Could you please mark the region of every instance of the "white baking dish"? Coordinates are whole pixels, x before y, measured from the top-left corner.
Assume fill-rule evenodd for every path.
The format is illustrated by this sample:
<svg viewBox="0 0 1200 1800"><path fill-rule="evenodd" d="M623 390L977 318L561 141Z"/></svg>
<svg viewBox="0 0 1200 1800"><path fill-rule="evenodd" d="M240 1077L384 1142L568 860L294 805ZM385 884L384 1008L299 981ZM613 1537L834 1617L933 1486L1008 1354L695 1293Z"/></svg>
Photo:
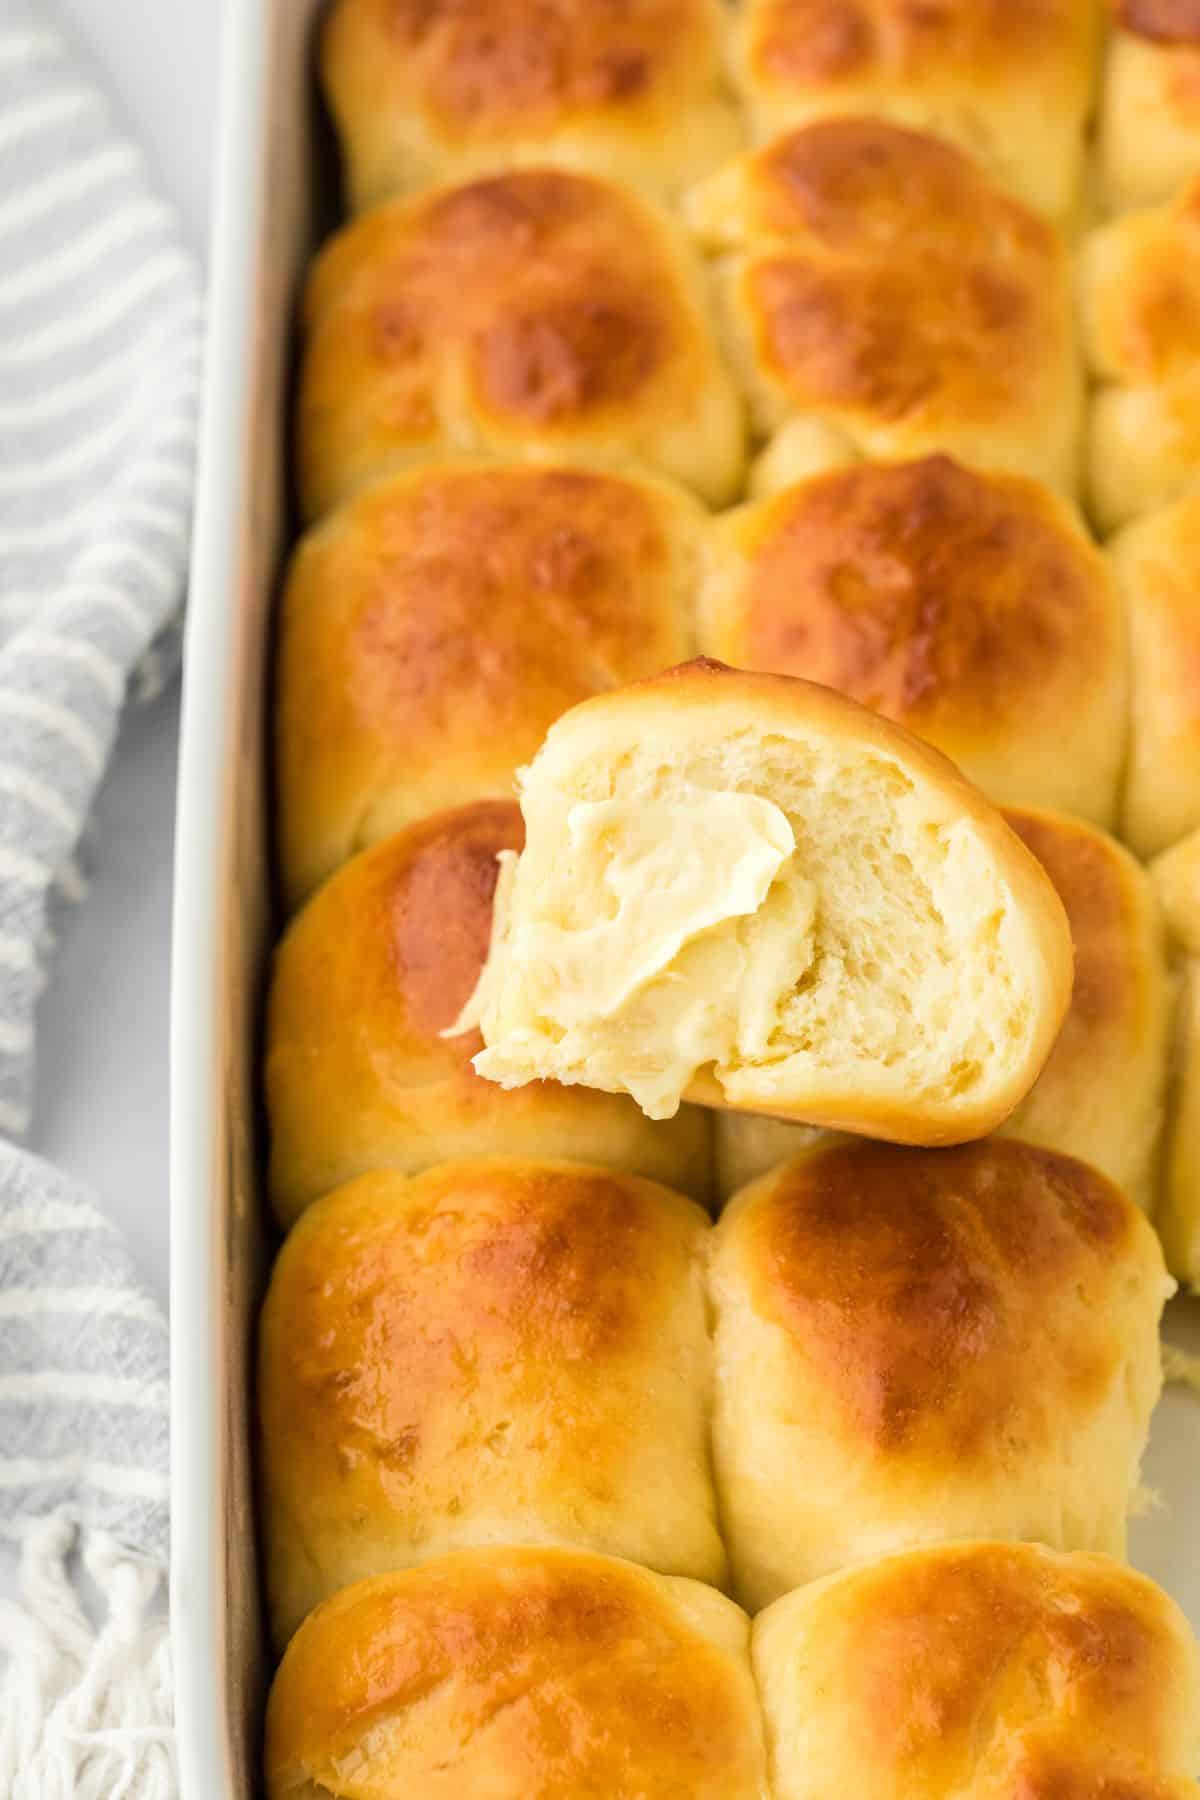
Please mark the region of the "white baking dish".
<svg viewBox="0 0 1200 1800"><path fill-rule="evenodd" d="M243 1800L259 1791L261 1709L267 1673L260 1617L249 1444L253 1336L268 1241L258 1191L257 1022L271 928L265 785L264 679L272 589L288 534L283 434L296 282L317 234L317 193L330 164L327 145L320 156L309 52L319 0L231 0L226 8L220 145L215 198L210 327L186 657L177 839L172 1028L173 1625L182 1788L189 1800Z"/></svg>
<svg viewBox="0 0 1200 1800"><path fill-rule="evenodd" d="M284 428L292 318L298 276L318 234L322 195L331 192L330 148L313 94L310 47L320 0L230 0L227 14L206 394L187 647L177 845L172 1051L173 1625L184 1800L245 1800L259 1791L259 1739L267 1666L259 1616L250 1458L253 1335L267 1240L256 1182L261 1159L256 1070L257 1024L271 931L266 799L264 691L270 604L287 532ZM1172 1591L1200 1629L1200 1399L1174 1389L1157 1415L1145 1476L1164 1504L1134 1525L1133 1559ZM1200 1352L1200 1301L1173 1307L1169 1335Z"/></svg>

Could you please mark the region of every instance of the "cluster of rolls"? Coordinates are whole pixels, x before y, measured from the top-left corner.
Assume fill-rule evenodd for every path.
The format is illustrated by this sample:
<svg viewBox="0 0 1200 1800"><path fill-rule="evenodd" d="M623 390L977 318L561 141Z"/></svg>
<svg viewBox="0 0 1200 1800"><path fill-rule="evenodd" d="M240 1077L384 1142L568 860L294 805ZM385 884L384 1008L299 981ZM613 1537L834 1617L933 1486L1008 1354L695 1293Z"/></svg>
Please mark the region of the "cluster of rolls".
<svg viewBox="0 0 1200 1800"><path fill-rule="evenodd" d="M273 966L265 1045L271 1200L285 1236L263 1312L259 1376L261 1508L269 1613L282 1660L269 1705L266 1760L271 1800L666 1800L1184 1800L1200 1767L1200 1667L1179 1610L1120 1560L1160 1374L1158 1320L1174 1283L1200 1280L1200 7L1176 0L332 0L319 53L354 217L320 253L305 294L295 429L302 536L280 598L274 719L278 864L287 922ZM544 1079L500 1086L467 1011L488 959L501 857L526 843L514 781L564 713L694 658L821 683L946 754L1006 817L987 828L1015 871L1020 839L1060 898L1075 953L1070 1005L1038 1078L995 1130L948 1150L870 1141L851 1112L640 1107L629 1092ZM636 704L710 708L705 664ZM893 1094L880 1136L915 1139ZM880 884L903 913L905 854Z"/></svg>

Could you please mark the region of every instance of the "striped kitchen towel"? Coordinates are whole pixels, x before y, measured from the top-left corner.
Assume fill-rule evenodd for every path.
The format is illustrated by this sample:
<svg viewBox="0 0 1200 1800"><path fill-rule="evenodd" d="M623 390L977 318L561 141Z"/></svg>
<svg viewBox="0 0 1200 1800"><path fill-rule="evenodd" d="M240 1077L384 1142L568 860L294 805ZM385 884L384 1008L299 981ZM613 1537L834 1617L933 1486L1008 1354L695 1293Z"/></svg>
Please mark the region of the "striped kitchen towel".
<svg viewBox="0 0 1200 1800"><path fill-rule="evenodd" d="M179 608L186 568L201 344L199 274L141 160L40 4L0 0L0 1534L20 1543L20 1597L0 1603L0 1795L5 1800L168 1800L175 1790L168 1651L159 1598L167 1554L167 1349L165 1327L113 1229L81 1191L10 1141L27 1128L33 1098L35 1005L44 976L49 902L68 879L74 853L113 740L128 687Z"/></svg>
<svg viewBox="0 0 1200 1800"><path fill-rule="evenodd" d="M12 1800L166 1800L175 1792L169 1645L159 1600L168 1542L168 1346L162 1311L141 1289L119 1235L81 1190L29 1153L0 1143L0 1534L21 1544L20 1598L0 1604L0 1654L9 1658L0 1686L0 1795ZM103 1617L97 1630L81 1605L68 1558L76 1548Z"/></svg>
<svg viewBox="0 0 1200 1800"><path fill-rule="evenodd" d="M19 1135L29 1124L33 1090L34 1012L41 981L48 896L55 881L64 879L112 744L129 678L179 604L184 576L193 479L200 352L200 283L169 208L153 192L142 159L116 128L109 109L36 7L23 0L0 0L0 1131Z"/></svg>

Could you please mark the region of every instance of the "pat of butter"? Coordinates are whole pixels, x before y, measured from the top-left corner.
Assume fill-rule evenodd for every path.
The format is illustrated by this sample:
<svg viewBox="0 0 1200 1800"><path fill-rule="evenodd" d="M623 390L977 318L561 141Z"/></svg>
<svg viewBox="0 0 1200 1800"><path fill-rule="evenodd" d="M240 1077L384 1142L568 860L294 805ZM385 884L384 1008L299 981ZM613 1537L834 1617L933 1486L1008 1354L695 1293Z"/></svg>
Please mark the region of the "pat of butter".
<svg viewBox="0 0 1200 1800"><path fill-rule="evenodd" d="M555 1014L565 1026L612 1016L676 960L683 946L735 918L747 917L758 911L778 873L795 851L795 837L784 813L771 802L751 794L696 790L670 801L653 801L633 810L612 801L575 804L568 817L569 854L575 867L594 872L589 908L596 922L571 929L540 922L532 927L539 944L521 943L521 953L545 955L557 973L560 1001Z"/></svg>
<svg viewBox="0 0 1200 1800"><path fill-rule="evenodd" d="M730 1056L769 1056L781 999L812 960L815 892L800 865L794 832L784 811L761 796L692 786L667 798L648 793L638 801L577 802L566 811L553 886L522 887L523 863L511 853L502 853L489 954L474 993L448 1035L479 1027L487 1046L473 1060L476 1071L506 1087L545 1077L631 1094L651 1118L670 1118L698 1069L711 1065L719 1075Z"/></svg>
<svg viewBox="0 0 1200 1800"><path fill-rule="evenodd" d="M615 801L577 801L561 814L561 840L551 879L532 880L524 859L502 852L488 958L469 1001L447 1035L479 1027L486 1047L472 1059L479 1074L507 1088L546 1078L632 1095L650 1118L671 1118L699 1070L710 1066L719 1083L731 1061L770 1058L781 1004L812 962L817 894L804 873L788 814L760 795L694 786Z"/></svg>

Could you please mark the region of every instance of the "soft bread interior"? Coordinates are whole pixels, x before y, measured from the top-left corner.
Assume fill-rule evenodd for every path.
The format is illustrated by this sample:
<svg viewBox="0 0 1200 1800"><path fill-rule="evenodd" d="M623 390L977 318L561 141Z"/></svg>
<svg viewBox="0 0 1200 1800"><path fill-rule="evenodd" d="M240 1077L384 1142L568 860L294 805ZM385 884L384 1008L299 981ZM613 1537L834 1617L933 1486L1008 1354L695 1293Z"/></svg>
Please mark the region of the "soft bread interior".
<svg viewBox="0 0 1200 1800"><path fill-rule="evenodd" d="M766 725L679 744L652 728L639 735L634 711L629 735L607 755L587 732L574 745L559 725L521 782L528 848L505 859L488 962L458 1027L479 1025L487 1047L474 1061L480 1074L510 1087L544 1076L632 1094L650 1117L670 1117L689 1089L719 1103L843 1120L851 1089L880 1127L879 1107L932 1110L949 1120L1012 1083L1044 1030L1049 982L1036 924L1015 894L992 828L901 757L850 731L774 732Z"/></svg>

